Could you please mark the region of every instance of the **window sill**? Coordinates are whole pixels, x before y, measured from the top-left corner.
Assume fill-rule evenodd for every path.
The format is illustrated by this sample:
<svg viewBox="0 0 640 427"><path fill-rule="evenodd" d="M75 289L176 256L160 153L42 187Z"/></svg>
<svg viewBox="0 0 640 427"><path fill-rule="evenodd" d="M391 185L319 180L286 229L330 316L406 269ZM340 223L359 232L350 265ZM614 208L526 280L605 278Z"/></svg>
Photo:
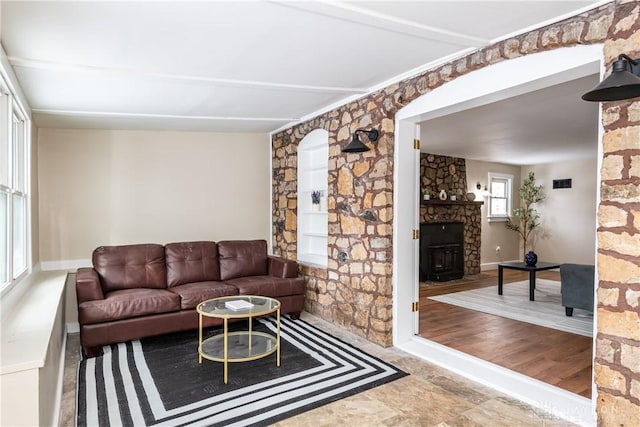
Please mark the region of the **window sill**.
<svg viewBox="0 0 640 427"><path fill-rule="evenodd" d="M11 301L2 301L3 305L1 344L2 352L0 371L2 375L15 372L42 367L46 358L50 340L54 331L54 326L64 293L67 272L39 272L33 273L24 279L19 285L26 287L20 295L14 295Z"/></svg>
<svg viewBox="0 0 640 427"><path fill-rule="evenodd" d="M501 222L507 222L508 218L509 217L488 217L488 221L489 223L496 222L496 223Z"/></svg>

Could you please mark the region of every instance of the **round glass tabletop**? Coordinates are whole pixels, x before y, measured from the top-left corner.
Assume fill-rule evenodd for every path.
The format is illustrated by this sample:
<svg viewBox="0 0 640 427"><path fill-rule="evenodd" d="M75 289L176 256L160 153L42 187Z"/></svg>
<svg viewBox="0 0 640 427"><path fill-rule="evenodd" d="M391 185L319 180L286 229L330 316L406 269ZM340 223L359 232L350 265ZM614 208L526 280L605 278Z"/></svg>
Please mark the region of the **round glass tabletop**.
<svg viewBox="0 0 640 427"><path fill-rule="evenodd" d="M236 295L211 299L198 304L197 309L198 313L210 317L241 317L243 318L263 315L272 313L280 307L280 302L273 298L262 296L256 296Z"/></svg>

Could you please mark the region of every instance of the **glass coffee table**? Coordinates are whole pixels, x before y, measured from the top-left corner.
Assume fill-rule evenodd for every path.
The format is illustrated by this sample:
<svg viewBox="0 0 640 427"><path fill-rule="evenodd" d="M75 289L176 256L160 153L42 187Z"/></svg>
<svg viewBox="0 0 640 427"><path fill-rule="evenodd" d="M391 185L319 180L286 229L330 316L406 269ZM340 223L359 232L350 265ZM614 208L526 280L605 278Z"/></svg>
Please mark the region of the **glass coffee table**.
<svg viewBox="0 0 640 427"><path fill-rule="evenodd" d="M276 361L278 368L280 364L280 302L272 298L260 296L230 296L211 299L200 303L196 308L199 315L199 339L198 343L199 363L201 364L203 358L224 363L224 383L227 384L228 376L228 363L250 361L262 358L276 352ZM269 315L276 312L276 335L259 331L253 331L253 318ZM203 317L219 318L223 320L223 333L208 338L203 341ZM247 330L228 332L228 323L230 319L248 319L248 326Z"/></svg>

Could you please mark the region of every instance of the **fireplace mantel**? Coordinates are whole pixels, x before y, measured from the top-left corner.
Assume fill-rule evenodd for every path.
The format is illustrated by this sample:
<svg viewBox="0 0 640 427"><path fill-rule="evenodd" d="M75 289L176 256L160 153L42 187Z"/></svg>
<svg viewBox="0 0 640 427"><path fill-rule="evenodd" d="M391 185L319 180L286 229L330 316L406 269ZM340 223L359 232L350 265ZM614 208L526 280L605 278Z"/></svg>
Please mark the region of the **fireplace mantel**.
<svg viewBox="0 0 640 427"><path fill-rule="evenodd" d="M432 199L428 200L421 200L421 205L469 205L481 206L485 203L481 201L459 201Z"/></svg>

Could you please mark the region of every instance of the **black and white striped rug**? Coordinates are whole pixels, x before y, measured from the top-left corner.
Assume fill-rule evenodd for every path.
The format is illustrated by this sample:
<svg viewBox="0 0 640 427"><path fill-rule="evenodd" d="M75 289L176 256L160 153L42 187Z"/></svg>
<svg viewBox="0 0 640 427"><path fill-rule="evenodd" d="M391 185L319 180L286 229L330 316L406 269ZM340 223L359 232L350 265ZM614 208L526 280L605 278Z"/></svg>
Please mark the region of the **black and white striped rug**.
<svg viewBox="0 0 640 427"><path fill-rule="evenodd" d="M77 423L78 427L111 426L223 426L267 425L405 376L405 372L342 341L301 320L292 320L283 316L281 323L281 367L276 367L275 354L255 361L229 364L228 385L223 383L223 364L205 360L198 365L197 348L197 330L106 346L102 356L83 360L79 363L77 394ZM275 332L274 318L265 318L255 321L254 329ZM206 332L210 335L221 332L216 327Z"/></svg>

